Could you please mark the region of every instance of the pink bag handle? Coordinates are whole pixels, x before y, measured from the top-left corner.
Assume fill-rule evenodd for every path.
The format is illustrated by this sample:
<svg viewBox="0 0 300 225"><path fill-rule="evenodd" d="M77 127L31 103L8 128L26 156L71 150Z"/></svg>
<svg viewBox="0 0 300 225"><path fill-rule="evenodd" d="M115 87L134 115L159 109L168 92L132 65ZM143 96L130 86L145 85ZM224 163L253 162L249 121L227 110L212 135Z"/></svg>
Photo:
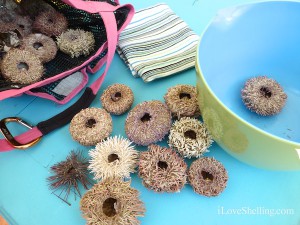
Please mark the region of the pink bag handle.
<svg viewBox="0 0 300 225"><path fill-rule="evenodd" d="M63 2L80 10L82 10L91 13L108 12L112 12L116 10L116 7L106 2L89 1L77 0L63 0ZM100 9L102 10L99 10Z"/></svg>
<svg viewBox="0 0 300 225"><path fill-rule="evenodd" d="M89 107L89 106L96 96L102 84L107 73L114 56L118 39L118 34L117 25L115 17L114 11L121 7L127 6L130 10L126 20L122 27L120 28L119 32L121 32L130 21L132 19L134 12L133 6L128 4L126 5L114 7L111 8L109 4L104 2L93 2L77 0L63 0L64 2L69 4L75 7L86 11L92 13L99 13L104 23L106 29L107 39L107 45L108 51L106 56L107 60L105 69L102 75L89 87L87 87L83 94L77 102L59 114L45 121L38 123L36 127L34 127L26 132L13 139L22 145L28 143L33 142L41 137L62 126L70 122L74 115L83 109ZM3 152L13 150L15 147L10 144L6 139L0 139L0 152ZM4 130L1 131L5 133L9 130ZM95 10L100 7L101 7L101 10Z"/></svg>

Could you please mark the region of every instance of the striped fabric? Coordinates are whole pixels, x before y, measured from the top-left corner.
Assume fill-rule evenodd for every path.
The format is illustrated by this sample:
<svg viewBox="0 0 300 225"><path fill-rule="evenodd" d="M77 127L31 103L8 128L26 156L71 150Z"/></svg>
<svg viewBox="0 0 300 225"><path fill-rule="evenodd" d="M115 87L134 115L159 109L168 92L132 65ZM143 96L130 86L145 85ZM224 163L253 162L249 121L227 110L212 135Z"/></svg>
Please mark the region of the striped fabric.
<svg viewBox="0 0 300 225"><path fill-rule="evenodd" d="M199 38L188 26L184 21L180 18L165 4L159 4L136 12L131 22L121 34L119 39L118 48L118 52L122 58L129 67L132 73L136 77L140 77L146 82L172 75L195 66L195 62L196 48Z"/></svg>

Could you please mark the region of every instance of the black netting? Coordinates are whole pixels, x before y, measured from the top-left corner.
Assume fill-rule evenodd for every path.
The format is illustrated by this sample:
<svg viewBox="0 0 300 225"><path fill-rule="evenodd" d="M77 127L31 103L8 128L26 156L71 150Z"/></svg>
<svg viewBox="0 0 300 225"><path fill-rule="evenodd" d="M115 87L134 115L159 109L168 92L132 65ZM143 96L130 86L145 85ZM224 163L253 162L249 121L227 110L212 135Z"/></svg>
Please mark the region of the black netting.
<svg viewBox="0 0 300 225"><path fill-rule="evenodd" d="M97 51L106 41L106 32L105 27L101 18L99 14L90 14L84 11L76 9L66 4L59 0L44 0L49 4L66 17L69 23L69 28L74 29L78 28L83 30L92 32L94 34L95 42L95 47L93 52L91 52L89 56L81 56L77 58L72 58L68 55L63 53L64 52L59 51L54 59L44 65L45 69L45 72L42 79L46 79L61 73L72 69L81 65L97 52ZM129 8L123 7L114 12L116 18L118 30L123 25L126 19L129 12ZM4 80L0 73L0 91L17 88L24 86L25 85L14 84L10 82ZM93 67L96 63L103 56L99 56L93 61L91 66ZM108 0L104 2L114 5L118 5L116 3Z"/></svg>

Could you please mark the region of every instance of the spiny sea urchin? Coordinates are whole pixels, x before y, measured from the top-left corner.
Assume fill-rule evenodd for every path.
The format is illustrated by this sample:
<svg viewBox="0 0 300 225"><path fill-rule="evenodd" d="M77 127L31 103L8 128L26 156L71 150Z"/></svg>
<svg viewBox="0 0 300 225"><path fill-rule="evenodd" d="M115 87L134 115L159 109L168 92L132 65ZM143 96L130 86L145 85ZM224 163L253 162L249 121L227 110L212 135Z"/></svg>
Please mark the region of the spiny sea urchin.
<svg viewBox="0 0 300 225"><path fill-rule="evenodd" d="M281 111L285 104L287 99L287 95L285 94L283 89L278 82L273 79L269 78L265 76L257 76L259 77L252 78L246 81L245 85L241 92L242 99L247 108L256 113L260 115L265 116L273 115L277 114Z"/></svg>
<svg viewBox="0 0 300 225"><path fill-rule="evenodd" d="M38 57L32 53L28 51L16 49L12 49L5 55L1 63L1 70L4 78L14 83L26 84L30 84L36 82L42 77L44 69L42 64Z"/></svg>
<svg viewBox="0 0 300 225"><path fill-rule="evenodd" d="M176 86L169 88L167 93L165 94L164 98L167 105L172 113L173 117L181 118L182 117L198 117L200 114L200 110L198 105L197 96L197 91L195 87L190 85L176 85Z"/></svg>
<svg viewBox="0 0 300 225"><path fill-rule="evenodd" d="M86 56L90 54L93 50L94 49L95 41L93 34L93 33L86 31L78 29L74 30L75 29L70 29L65 32L64 32L59 36L57 38L57 44L59 49L63 52L71 56L72 58L81 56L82 55Z"/></svg>
<svg viewBox="0 0 300 225"><path fill-rule="evenodd" d="M218 161L213 158L204 157L198 159L191 164L189 171L189 180L195 192L202 195L210 197L219 195L226 187L228 179L228 175L226 170L222 164Z"/></svg>
<svg viewBox="0 0 300 225"><path fill-rule="evenodd" d="M80 143L80 144L88 146L95 145L110 135L112 131L112 119L109 113L107 113L104 109L96 108L87 108L82 110L74 116L71 122L69 127L72 138Z"/></svg>
<svg viewBox="0 0 300 225"><path fill-rule="evenodd" d="M88 171L88 159L83 156L81 151L71 151L65 160L60 162L56 164L51 167L51 171L54 175L48 177L49 187L54 190L63 189L61 193L65 193L64 198L60 198L66 202L71 191L73 191L81 196L79 188L80 183L86 190L92 185L92 181L88 176L89 172Z"/></svg>
<svg viewBox="0 0 300 225"><path fill-rule="evenodd" d="M147 145L161 141L164 137L169 131L172 123L171 118L171 114L169 110L165 104L156 100L152 100L154 101L149 101L143 102L134 107L128 114L125 124L125 131L129 139L135 143L139 145L147 146Z"/></svg>
<svg viewBox="0 0 300 225"><path fill-rule="evenodd" d="M179 120L174 122L171 128L169 136L169 146L173 148L177 151L184 157L190 158L193 157L200 157L203 153L207 152L207 150L213 142L212 138L205 125L195 118L184 117Z"/></svg>
<svg viewBox="0 0 300 225"><path fill-rule="evenodd" d="M107 139L97 144L95 148L90 151L89 154L91 157L89 169L93 172L95 176L94 176L96 180L100 180L112 177L120 177L120 178L124 177L126 178L130 177L130 173L134 172L137 165L138 157L138 153L135 149L131 144L133 144L129 140L118 136L114 136Z"/></svg>
<svg viewBox="0 0 300 225"><path fill-rule="evenodd" d="M183 159L175 153L172 149L168 148L161 147L157 145L151 145L148 147L148 151L143 152L140 154L139 169L139 175L143 180L144 186L157 192L178 192L182 189L186 182L187 175L186 174L187 166Z"/></svg>
<svg viewBox="0 0 300 225"><path fill-rule="evenodd" d="M123 84L114 84L110 86L103 92L103 93L101 97L101 101L103 108L107 110L108 112L116 115L120 115L124 113L128 110L129 110L132 105L134 100L134 96L132 90L127 86Z"/></svg>
<svg viewBox="0 0 300 225"><path fill-rule="evenodd" d="M141 222L136 218L144 216L145 210L143 202L139 198L139 192L135 189L130 187L130 181L125 182L118 179L106 179L94 185L83 197L80 202L80 207L83 216L86 220L88 225L139 225Z"/></svg>
<svg viewBox="0 0 300 225"><path fill-rule="evenodd" d="M53 36L57 36L61 34L65 31L66 31L68 26L68 22L64 15L56 11L52 10L48 11L46 11L40 12L33 23L33 29L50 37Z"/></svg>
<svg viewBox="0 0 300 225"><path fill-rule="evenodd" d="M43 63L48 62L55 58L57 52L57 48L56 44L53 40L53 39L45 35L38 33L34 34L32 34L23 39L22 48L35 54Z"/></svg>

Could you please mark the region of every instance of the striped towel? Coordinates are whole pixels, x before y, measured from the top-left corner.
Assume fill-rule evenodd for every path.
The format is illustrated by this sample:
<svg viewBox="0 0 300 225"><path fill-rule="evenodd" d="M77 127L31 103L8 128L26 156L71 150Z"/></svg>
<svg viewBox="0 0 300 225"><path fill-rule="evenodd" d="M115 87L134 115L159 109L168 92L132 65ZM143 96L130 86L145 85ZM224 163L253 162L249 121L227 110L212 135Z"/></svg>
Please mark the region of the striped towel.
<svg viewBox="0 0 300 225"><path fill-rule="evenodd" d="M169 76L195 66L195 62L196 48L199 38L188 26L184 21L180 18L165 4L159 4L136 12L131 22L121 34L120 36L117 50L121 57L129 67L132 73L136 77L140 77L146 82L154 80L158 78Z"/></svg>

